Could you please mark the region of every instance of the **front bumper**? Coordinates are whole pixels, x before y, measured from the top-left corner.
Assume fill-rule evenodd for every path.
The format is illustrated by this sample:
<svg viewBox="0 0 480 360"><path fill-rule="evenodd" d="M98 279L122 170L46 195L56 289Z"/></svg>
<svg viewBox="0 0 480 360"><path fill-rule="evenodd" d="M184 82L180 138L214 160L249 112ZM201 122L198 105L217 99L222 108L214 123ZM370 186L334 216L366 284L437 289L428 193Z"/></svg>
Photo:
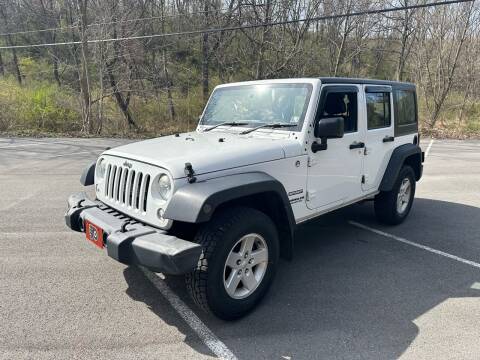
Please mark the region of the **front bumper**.
<svg viewBox="0 0 480 360"><path fill-rule="evenodd" d="M68 209L65 215L65 220L68 227L75 231L84 232L84 222L88 221L100 227L104 232L104 242L109 256L122 263L141 265L153 271L168 274L184 274L193 270L197 265L202 249L200 245L171 235L164 231L140 223L118 212L99 201L93 201L87 198L86 193L81 192L71 195L68 199Z"/></svg>

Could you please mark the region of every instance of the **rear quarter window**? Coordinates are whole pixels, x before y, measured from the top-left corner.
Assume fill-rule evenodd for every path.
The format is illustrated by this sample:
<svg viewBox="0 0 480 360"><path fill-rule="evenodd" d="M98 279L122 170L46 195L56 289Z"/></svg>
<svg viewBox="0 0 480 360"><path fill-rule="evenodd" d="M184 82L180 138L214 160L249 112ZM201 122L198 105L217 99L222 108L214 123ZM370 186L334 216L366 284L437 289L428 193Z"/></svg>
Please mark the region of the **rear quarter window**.
<svg viewBox="0 0 480 360"><path fill-rule="evenodd" d="M417 120L415 94L413 91L398 90L396 93L397 120L399 125L415 124Z"/></svg>
<svg viewBox="0 0 480 360"><path fill-rule="evenodd" d="M414 89L395 89L393 93L394 94L395 120L395 136L399 136L418 133L418 121L417 106L416 93Z"/></svg>

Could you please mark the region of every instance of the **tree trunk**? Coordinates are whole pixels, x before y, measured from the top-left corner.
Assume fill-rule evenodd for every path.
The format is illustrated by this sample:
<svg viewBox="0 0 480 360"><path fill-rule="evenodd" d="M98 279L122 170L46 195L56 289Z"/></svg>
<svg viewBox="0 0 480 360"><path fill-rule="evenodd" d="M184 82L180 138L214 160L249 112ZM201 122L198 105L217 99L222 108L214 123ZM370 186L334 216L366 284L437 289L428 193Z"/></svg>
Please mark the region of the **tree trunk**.
<svg viewBox="0 0 480 360"><path fill-rule="evenodd" d="M54 54L53 59L53 74L56 82L59 87L61 86L60 76L59 75L58 59Z"/></svg>
<svg viewBox="0 0 480 360"><path fill-rule="evenodd" d="M256 67L255 79L262 79L264 75L264 59L265 45L268 40L268 33L269 29L265 25L262 29L260 45L258 52L257 62ZM270 18L271 0L266 0L265 7L265 19L264 23L270 23Z"/></svg>
<svg viewBox="0 0 480 360"><path fill-rule="evenodd" d="M401 38L401 46L400 53L397 65L396 74L396 81L403 81L407 54L407 43L409 35L409 10L405 10L404 14L402 31ZM408 6L408 0L405 0L402 6Z"/></svg>
<svg viewBox="0 0 480 360"><path fill-rule="evenodd" d="M17 80L20 85L22 84L22 77L20 69L16 50L15 48L12 48L13 64L15 73ZM14 44L12 40L10 34L7 38L10 45L10 46L14 46Z"/></svg>
<svg viewBox="0 0 480 360"><path fill-rule="evenodd" d="M59 26L59 22L57 17L54 18L55 10L54 0L49 0L47 5L43 0L40 3L42 10L42 17L50 20L49 25L53 28ZM59 67L58 62L59 62L58 57L58 52L55 46L52 49L52 54L51 54L53 74L56 83L60 87L61 85L58 68ZM56 32L54 31L46 34L45 38L45 42L56 43Z"/></svg>
<svg viewBox="0 0 480 360"><path fill-rule="evenodd" d="M88 22L87 17L87 0L77 0L77 8L80 16L81 34L81 44L80 48L81 52L80 66L81 64L80 75L80 86L83 103L82 113L83 117L83 131L86 133L92 133L92 126L90 117L91 109L91 101L88 68L88 64L87 60L89 55L88 52L87 26Z"/></svg>
<svg viewBox="0 0 480 360"><path fill-rule="evenodd" d="M18 60L17 53L15 48L12 48L13 63L15 74L18 82L21 86L22 82L22 78L19 66ZM6 11L3 7L3 5L0 5L0 15L3 19L6 31L10 30L9 29L8 17ZM15 45L11 36L12 35L8 35L6 38L8 47L9 46L15 46Z"/></svg>
<svg viewBox="0 0 480 360"><path fill-rule="evenodd" d="M56 82L59 87L61 86L61 83L59 73L59 59L57 55L57 50L55 46L52 51L53 52L52 56L53 70L53 75ZM56 38L55 33L52 37L52 42L54 43L56 42Z"/></svg>
<svg viewBox="0 0 480 360"><path fill-rule="evenodd" d="M166 51L164 47L162 55L163 57L163 70L166 83L166 87L168 106L170 117L173 120L175 117L175 111L173 99L171 90L172 84L169 74L167 66L167 62Z"/></svg>
<svg viewBox="0 0 480 360"><path fill-rule="evenodd" d="M106 64L106 65L109 82L111 87L113 91L113 94L118 105L130 128L138 129L138 128L134 120L129 108L129 98L124 98L118 87L117 82L113 73L113 64L111 63Z"/></svg>
<svg viewBox="0 0 480 360"><path fill-rule="evenodd" d="M203 100L205 104L208 100L209 94L209 60L208 37L208 33L204 33L202 39L202 84ZM209 9L209 0L204 0L204 10L205 24L205 28L208 28L209 24L209 17L208 13Z"/></svg>
<svg viewBox="0 0 480 360"><path fill-rule="evenodd" d="M166 51L165 44L163 44L162 53L163 66L163 70L165 81L165 89L167 93L167 100L169 112L172 121L175 117L175 111L173 99L171 90L172 84L168 70L167 63L167 55ZM165 33L165 17L164 12L165 2L161 0L161 19L162 25L161 27L162 33Z"/></svg>
<svg viewBox="0 0 480 360"><path fill-rule="evenodd" d="M5 76L4 65L2 55L0 51L0 74L2 77Z"/></svg>
<svg viewBox="0 0 480 360"><path fill-rule="evenodd" d="M348 32L347 32L349 24L348 25L349 17L346 17L344 25L344 31L342 37L341 43L336 57L334 69L333 74L334 78L338 73L339 72L339 68L343 60L343 54L346 42L346 37L347 39Z"/></svg>

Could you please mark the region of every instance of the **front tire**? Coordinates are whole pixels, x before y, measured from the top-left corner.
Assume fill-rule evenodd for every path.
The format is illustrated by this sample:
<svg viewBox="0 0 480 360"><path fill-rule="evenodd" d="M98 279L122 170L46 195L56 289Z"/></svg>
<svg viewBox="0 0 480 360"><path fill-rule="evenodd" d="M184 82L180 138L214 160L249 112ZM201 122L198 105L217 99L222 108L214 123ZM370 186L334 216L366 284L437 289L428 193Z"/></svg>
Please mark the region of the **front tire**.
<svg viewBox="0 0 480 360"><path fill-rule="evenodd" d="M277 230L271 219L263 213L254 209L243 207L233 207L225 210L216 216L197 233L195 240L203 246L203 251L197 267L194 271L186 275L186 286L195 303L204 310L212 313L223 320L232 320L244 316L256 306L266 293L273 280L277 267L279 256L279 243Z"/></svg>
<svg viewBox="0 0 480 360"><path fill-rule="evenodd" d="M377 219L382 223L390 225L396 225L402 223L408 215L412 206L415 192L415 174L413 170L409 165L404 165L400 171L397 179L391 191L386 192L382 192L375 197L374 206Z"/></svg>

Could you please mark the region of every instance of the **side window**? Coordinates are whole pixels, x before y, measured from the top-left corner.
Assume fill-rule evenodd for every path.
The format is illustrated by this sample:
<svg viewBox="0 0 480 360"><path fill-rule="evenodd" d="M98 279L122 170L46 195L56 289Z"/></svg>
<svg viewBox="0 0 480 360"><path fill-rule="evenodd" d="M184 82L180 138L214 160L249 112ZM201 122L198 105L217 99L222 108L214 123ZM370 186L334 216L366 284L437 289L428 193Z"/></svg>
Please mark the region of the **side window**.
<svg viewBox="0 0 480 360"><path fill-rule="evenodd" d="M396 118L399 125L403 125L414 124L417 122L416 111L415 93L411 91L399 90L396 93L396 108L397 106Z"/></svg>
<svg viewBox="0 0 480 360"><path fill-rule="evenodd" d="M357 132L357 92L328 92L325 101L322 115L321 118L332 117L342 117L344 120L344 132L347 133Z"/></svg>
<svg viewBox="0 0 480 360"><path fill-rule="evenodd" d="M389 127L391 123L390 95L389 92L374 92L370 93L366 93L367 116L368 128L369 130L378 128Z"/></svg>

